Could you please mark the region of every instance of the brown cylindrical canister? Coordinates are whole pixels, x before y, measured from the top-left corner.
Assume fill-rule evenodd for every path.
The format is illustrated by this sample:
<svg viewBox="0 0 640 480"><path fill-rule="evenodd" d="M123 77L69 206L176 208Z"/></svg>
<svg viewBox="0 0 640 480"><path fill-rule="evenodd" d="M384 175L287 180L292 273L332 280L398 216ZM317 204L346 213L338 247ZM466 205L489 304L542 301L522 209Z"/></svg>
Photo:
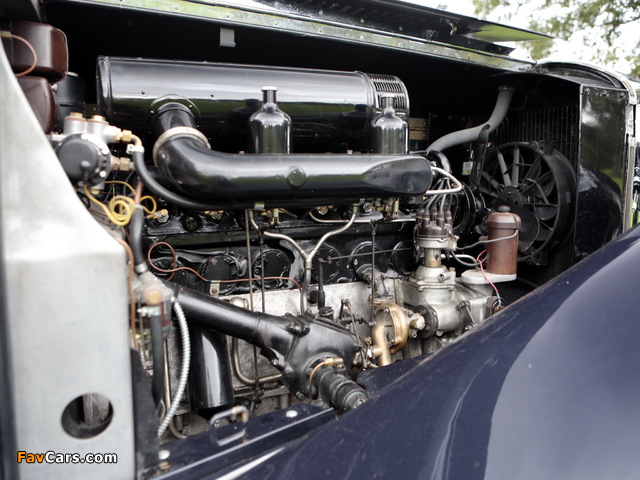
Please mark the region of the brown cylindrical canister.
<svg viewBox="0 0 640 480"><path fill-rule="evenodd" d="M519 216L509 211L509 207L504 205L499 207L498 212L492 212L488 218L488 235L487 252L488 256L487 265L487 271L490 273L506 275L514 275L517 271L518 245L518 235L517 233L521 226L521 221ZM492 241L502 238L506 240Z"/></svg>

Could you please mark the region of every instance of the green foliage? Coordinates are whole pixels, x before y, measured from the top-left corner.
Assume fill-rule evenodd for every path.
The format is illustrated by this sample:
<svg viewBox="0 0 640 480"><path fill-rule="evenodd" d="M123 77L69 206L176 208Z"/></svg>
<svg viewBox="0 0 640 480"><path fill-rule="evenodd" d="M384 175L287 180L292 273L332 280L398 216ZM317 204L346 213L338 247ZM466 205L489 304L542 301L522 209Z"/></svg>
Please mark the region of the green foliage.
<svg viewBox="0 0 640 480"><path fill-rule="evenodd" d="M611 64L624 55L616 44L622 26L633 23L637 24L636 45L625 48L627 61L632 65L631 72L624 72L640 78L640 0L538 0L541 7L535 12L536 18L529 17L529 29L545 33L567 40L574 32L583 31L585 45L591 49L591 58L584 59L603 64ZM495 16L495 12L500 12L499 19L507 23L519 14L521 8L532 0L472 0L477 14L481 17ZM538 59L548 55L553 47L552 41L532 42L527 46L533 58ZM551 15L550 11L559 12Z"/></svg>

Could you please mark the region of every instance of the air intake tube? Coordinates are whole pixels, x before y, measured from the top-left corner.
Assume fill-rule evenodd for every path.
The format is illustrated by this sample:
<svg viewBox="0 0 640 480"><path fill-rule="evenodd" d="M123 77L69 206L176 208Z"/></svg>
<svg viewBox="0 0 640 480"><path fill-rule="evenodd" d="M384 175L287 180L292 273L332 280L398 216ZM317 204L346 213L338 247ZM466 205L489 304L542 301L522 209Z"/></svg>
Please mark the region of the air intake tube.
<svg viewBox="0 0 640 480"><path fill-rule="evenodd" d="M202 202L227 205L234 202L239 205L253 202L276 206L297 201L330 199L334 201L350 203L355 199L366 197L392 197L421 195L430 187L432 176L430 165L426 159L419 155L341 154L232 154L212 151L205 136L196 129L195 119L184 105L177 103L167 103L157 112L153 131L160 135L154 146L152 159L159 170L174 187L183 193Z"/></svg>

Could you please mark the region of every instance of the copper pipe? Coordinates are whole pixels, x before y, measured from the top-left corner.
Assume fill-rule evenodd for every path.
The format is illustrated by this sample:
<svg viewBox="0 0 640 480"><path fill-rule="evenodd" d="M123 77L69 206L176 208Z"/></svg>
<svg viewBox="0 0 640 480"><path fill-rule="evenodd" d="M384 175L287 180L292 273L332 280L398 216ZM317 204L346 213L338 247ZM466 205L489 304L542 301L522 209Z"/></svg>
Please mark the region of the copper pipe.
<svg viewBox="0 0 640 480"><path fill-rule="evenodd" d="M274 374L262 377L254 378L249 377L242 372L239 359L239 345L237 337L232 337L232 362L234 373L239 380L246 385L254 386L257 384L261 384L273 382L281 379L282 375L281 373Z"/></svg>
<svg viewBox="0 0 640 480"><path fill-rule="evenodd" d="M378 359L378 365L383 366L391 364L391 354L397 353L406 345L409 334L409 322L405 311L395 303L390 301L386 301L376 308L376 317L379 317L375 325L372 330L372 338L373 342L372 351ZM390 326L393 328L393 340L389 343L386 336L386 328ZM380 313L386 313L389 315L383 315ZM391 319L391 324L387 321Z"/></svg>
<svg viewBox="0 0 640 480"><path fill-rule="evenodd" d="M393 354L399 352L407 344L409 333L409 321L406 313L403 309L393 302L390 302L384 306L387 308L392 320L394 329L395 336L389 351Z"/></svg>

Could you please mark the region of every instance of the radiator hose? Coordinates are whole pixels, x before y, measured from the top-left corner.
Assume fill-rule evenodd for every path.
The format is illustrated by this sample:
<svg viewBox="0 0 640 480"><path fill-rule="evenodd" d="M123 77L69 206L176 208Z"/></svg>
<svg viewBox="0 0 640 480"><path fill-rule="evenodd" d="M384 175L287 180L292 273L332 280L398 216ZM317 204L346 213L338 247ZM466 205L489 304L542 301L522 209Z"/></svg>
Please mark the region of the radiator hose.
<svg viewBox="0 0 640 480"><path fill-rule="evenodd" d="M505 117L514 94L515 88L507 85L499 86L499 92L495 107L489 119L480 125L450 133L441 137L431 144L427 149L427 153L432 151L441 152L451 147L475 141L479 138L481 134L488 135L494 131L501 124Z"/></svg>

